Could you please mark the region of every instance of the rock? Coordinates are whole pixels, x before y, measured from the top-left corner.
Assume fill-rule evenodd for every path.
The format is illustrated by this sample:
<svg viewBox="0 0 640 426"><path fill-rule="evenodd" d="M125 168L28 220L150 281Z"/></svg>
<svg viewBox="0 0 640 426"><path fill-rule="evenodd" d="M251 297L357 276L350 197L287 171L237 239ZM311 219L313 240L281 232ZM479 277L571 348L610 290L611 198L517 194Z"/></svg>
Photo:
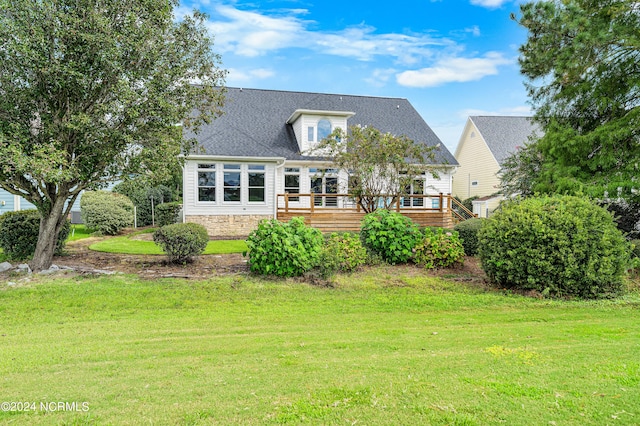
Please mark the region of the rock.
<svg viewBox="0 0 640 426"><path fill-rule="evenodd" d="M14 267L8 262L3 262L1 263L0 264L0 273L7 271L12 269Z"/></svg>
<svg viewBox="0 0 640 426"><path fill-rule="evenodd" d="M22 272L24 273L31 274L32 272L28 264L19 264L17 267L18 272Z"/></svg>

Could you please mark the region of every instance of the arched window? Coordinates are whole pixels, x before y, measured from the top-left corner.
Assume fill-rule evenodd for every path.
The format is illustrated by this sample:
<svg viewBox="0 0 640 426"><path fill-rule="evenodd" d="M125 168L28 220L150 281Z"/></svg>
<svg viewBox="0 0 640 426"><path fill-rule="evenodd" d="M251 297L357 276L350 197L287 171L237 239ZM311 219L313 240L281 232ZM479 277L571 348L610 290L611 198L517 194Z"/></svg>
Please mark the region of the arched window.
<svg viewBox="0 0 640 426"><path fill-rule="evenodd" d="M332 130L332 126L330 121L326 119L322 119L318 121L317 130L317 141L321 141L326 138L331 134Z"/></svg>

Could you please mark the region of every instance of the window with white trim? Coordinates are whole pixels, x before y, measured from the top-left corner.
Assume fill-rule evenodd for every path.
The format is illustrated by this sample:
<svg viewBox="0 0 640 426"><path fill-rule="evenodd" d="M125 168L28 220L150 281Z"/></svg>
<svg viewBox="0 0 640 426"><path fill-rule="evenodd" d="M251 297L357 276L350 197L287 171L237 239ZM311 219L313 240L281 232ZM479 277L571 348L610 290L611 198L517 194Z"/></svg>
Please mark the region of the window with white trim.
<svg viewBox="0 0 640 426"><path fill-rule="evenodd" d="M215 164L198 164L198 201L205 202L216 202L216 169Z"/></svg>
<svg viewBox="0 0 640 426"><path fill-rule="evenodd" d="M292 194L300 194L300 168L284 168L284 187L285 193ZM289 201L299 201L299 197L293 197L289 196Z"/></svg>
<svg viewBox="0 0 640 426"><path fill-rule="evenodd" d="M224 164L223 169L223 202L241 202L241 186L242 182L241 177L241 165L237 164Z"/></svg>
<svg viewBox="0 0 640 426"><path fill-rule="evenodd" d="M318 121L317 126L318 127L317 134L317 141L321 141L326 138L331 134L332 130L332 126L331 122L327 119L322 119Z"/></svg>
<svg viewBox="0 0 640 426"><path fill-rule="evenodd" d="M265 202L265 165L248 165L248 202Z"/></svg>

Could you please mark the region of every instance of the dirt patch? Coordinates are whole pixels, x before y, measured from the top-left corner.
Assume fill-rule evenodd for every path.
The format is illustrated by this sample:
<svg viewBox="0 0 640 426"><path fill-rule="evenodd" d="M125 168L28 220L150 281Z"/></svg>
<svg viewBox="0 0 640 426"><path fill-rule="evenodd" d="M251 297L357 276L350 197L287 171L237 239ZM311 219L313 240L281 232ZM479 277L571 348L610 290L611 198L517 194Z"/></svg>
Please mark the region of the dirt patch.
<svg viewBox="0 0 640 426"><path fill-rule="evenodd" d="M93 237L67 243L67 255L55 257L54 263L60 266L67 266L79 269L94 269L111 271L137 275L145 279L152 279L173 277L195 279L204 279L212 276L250 272L246 258L239 254L203 255L196 258L193 263L182 265L169 264L164 256L152 255L132 255L97 252L89 249L90 245L102 239ZM486 280L486 276L480 266L478 259L474 257L466 257L463 265L454 268L442 269L427 271L414 265L397 266L394 268L403 268L405 273L425 274L466 282L470 282L482 285ZM149 236L152 234L139 234L139 236Z"/></svg>
<svg viewBox="0 0 640 426"><path fill-rule="evenodd" d="M54 264L82 269L95 269L119 272L138 275L142 278L149 279L174 277L200 279L218 275L241 273L249 271L246 258L239 254L207 255L198 256L192 263L184 265L176 265L168 263L165 256L153 255L137 255L117 254L98 252L89 249L90 245L102 239L92 237L68 243L66 247L67 254L54 257ZM138 234L143 236L152 234Z"/></svg>

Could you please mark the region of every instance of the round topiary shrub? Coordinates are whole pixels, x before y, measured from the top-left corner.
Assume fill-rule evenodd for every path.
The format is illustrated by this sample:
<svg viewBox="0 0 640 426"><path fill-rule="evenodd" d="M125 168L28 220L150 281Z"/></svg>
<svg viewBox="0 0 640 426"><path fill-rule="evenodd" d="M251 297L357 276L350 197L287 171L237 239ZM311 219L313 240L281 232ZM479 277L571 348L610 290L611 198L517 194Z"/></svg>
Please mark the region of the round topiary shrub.
<svg viewBox="0 0 640 426"><path fill-rule="evenodd" d="M454 230L458 232L461 241L464 249L465 255L470 256L476 256L478 249L478 233L481 228L484 219L480 218L473 218L461 222L455 225Z"/></svg>
<svg viewBox="0 0 640 426"><path fill-rule="evenodd" d="M464 249L457 232L440 228L425 228L423 238L415 245L413 258L415 263L428 269L439 268L446 268L451 267L457 264L461 265L464 260Z"/></svg>
<svg viewBox="0 0 640 426"><path fill-rule="evenodd" d="M153 240L167 255L169 262L174 263L186 263L191 262L193 258L203 253L209 241L209 237L206 228L200 224L190 223L178 223L164 226L155 231L153 235Z"/></svg>
<svg viewBox="0 0 640 426"><path fill-rule="evenodd" d="M294 217L287 224L274 219L261 221L257 229L251 232L247 240L250 271L265 275L273 275L285 277L299 276L317 266L320 253L322 249L323 239L321 232L304 224L304 219L300 217Z"/></svg>
<svg viewBox="0 0 640 426"><path fill-rule="evenodd" d="M124 228L133 225L133 213L134 207L132 202L124 195L108 191L85 191L82 195L80 203L82 219L88 229L106 235L114 235Z"/></svg>
<svg viewBox="0 0 640 426"><path fill-rule="evenodd" d="M585 199L571 196L547 196L540 198L530 198L517 202L507 203L501 210L485 221L479 233L479 254L482 266L491 281L503 287L525 290L533 290L553 296L576 296L584 298L608 297L621 293L624 287L623 278L630 261L630 245L616 227L611 214L605 209Z"/></svg>
<svg viewBox="0 0 640 426"><path fill-rule="evenodd" d="M39 234L39 229L41 216L37 210L32 209L13 212L6 212L0 216L0 246L7 257L12 260L22 260L30 258L34 254ZM67 219L59 234L55 253L59 254L63 251L65 243L70 231L70 223Z"/></svg>
<svg viewBox="0 0 640 426"><path fill-rule="evenodd" d="M361 238L364 246L380 256L387 262L391 264L406 263L413 255L412 251L418 241L422 236L417 225L411 219L396 212L392 212L385 209L379 209L366 215L361 222Z"/></svg>
<svg viewBox="0 0 640 426"><path fill-rule="evenodd" d="M160 227L172 224L178 223L181 219L180 215L182 204L178 202L172 202L168 203L159 204L155 209L155 219L156 225Z"/></svg>
<svg viewBox="0 0 640 426"><path fill-rule="evenodd" d="M353 272L366 263L368 258L366 249L363 247L359 236L354 233L331 233L325 240L319 259L319 268L322 277L327 278L338 272Z"/></svg>

